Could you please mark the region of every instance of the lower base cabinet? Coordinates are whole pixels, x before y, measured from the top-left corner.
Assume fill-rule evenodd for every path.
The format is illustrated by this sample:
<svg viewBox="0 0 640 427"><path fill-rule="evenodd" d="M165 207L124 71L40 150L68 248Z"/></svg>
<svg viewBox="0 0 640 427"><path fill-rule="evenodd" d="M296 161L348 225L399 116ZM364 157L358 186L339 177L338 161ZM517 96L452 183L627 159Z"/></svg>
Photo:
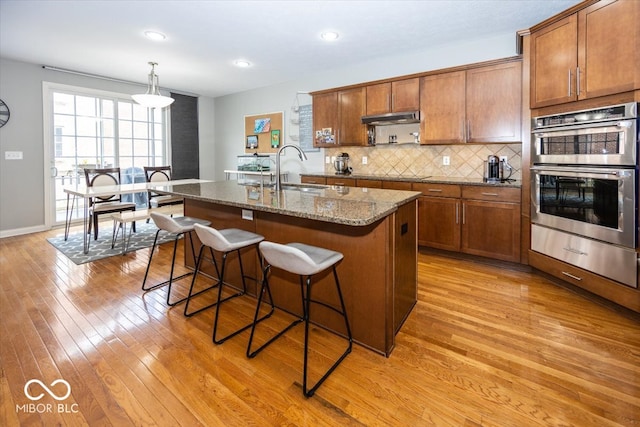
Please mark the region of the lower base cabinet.
<svg viewBox="0 0 640 427"><path fill-rule="evenodd" d="M419 201L419 216L418 241L420 245L446 250L462 252L505 261L520 262L520 188L498 188L479 186L461 186L445 184L414 184L414 190L422 191L423 195Z"/></svg>

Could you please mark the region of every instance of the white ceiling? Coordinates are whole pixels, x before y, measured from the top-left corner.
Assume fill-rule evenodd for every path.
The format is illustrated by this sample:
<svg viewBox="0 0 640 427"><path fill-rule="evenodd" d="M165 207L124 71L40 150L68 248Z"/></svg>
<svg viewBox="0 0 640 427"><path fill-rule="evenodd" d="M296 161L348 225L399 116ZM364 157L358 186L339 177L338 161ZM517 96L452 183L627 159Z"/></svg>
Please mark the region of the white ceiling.
<svg viewBox="0 0 640 427"><path fill-rule="evenodd" d="M513 32L515 45L515 32L532 26L580 2L576 0L368 0L315 1L311 0L257 1L239 0L162 1L0 0L0 56L7 58L143 83L150 69L146 62L156 61L161 87L213 97L286 82L317 71L363 63L386 56L416 53L427 48L473 37L481 38ZM341 38L331 43L320 40L320 33L329 29L338 31ZM160 31L168 37L163 42L155 42L143 37L146 30ZM246 59L253 65L240 70L232 64L236 59Z"/></svg>

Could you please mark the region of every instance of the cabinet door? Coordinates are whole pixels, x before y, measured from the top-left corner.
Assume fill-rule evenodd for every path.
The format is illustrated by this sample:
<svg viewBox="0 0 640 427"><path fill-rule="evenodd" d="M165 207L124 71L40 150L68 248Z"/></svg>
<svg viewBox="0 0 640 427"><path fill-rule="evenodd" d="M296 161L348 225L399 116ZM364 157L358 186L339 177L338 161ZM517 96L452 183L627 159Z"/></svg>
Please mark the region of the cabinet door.
<svg viewBox="0 0 640 427"><path fill-rule="evenodd" d="M465 72L461 71L422 77L420 85L421 133L421 144L463 143L465 135Z"/></svg>
<svg viewBox="0 0 640 427"><path fill-rule="evenodd" d="M366 115L383 114L388 113L391 109L391 83L382 83L373 85L367 86L366 91Z"/></svg>
<svg viewBox="0 0 640 427"><path fill-rule="evenodd" d="M578 63L580 68L579 97L581 99L625 92L640 88L640 31L638 27L640 23L640 3L636 0L604 0L586 8L578 13Z"/></svg>
<svg viewBox="0 0 640 427"><path fill-rule="evenodd" d="M467 70L466 78L466 94L467 142L482 143L492 143L501 142L508 143L521 141L522 81L522 63L519 61Z"/></svg>
<svg viewBox="0 0 640 427"><path fill-rule="evenodd" d="M577 64L577 16L574 14L539 30L531 34L530 91L530 98L531 108L535 108L564 103L576 100L576 89L575 76ZM615 27L612 22L611 31Z"/></svg>
<svg viewBox="0 0 640 427"><path fill-rule="evenodd" d="M301 175L300 179L301 183L315 184L320 185L326 185L326 178L324 177L312 176Z"/></svg>
<svg viewBox="0 0 640 427"><path fill-rule="evenodd" d="M312 100L313 118L314 140L314 147L333 146L336 144L326 144L323 140L319 141L315 137L316 133L325 129L331 129L331 133L335 136L338 126L338 92L330 92L328 93L314 95Z"/></svg>
<svg viewBox="0 0 640 427"><path fill-rule="evenodd" d="M462 211L462 241L461 246L462 252L506 261L519 262L520 258L520 204L469 200L463 200Z"/></svg>
<svg viewBox="0 0 640 427"><path fill-rule="evenodd" d="M392 89L391 91L392 95L392 111L396 112L411 111L418 110L420 107L420 100L419 95L420 91L419 82L419 78L418 78L395 81L391 83Z"/></svg>
<svg viewBox="0 0 640 427"><path fill-rule="evenodd" d="M418 214L419 218L418 231L418 241L419 245L427 246L445 250L456 251L460 251L460 199L449 198L429 197L421 196L418 202Z"/></svg>
<svg viewBox="0 0 640 427"><path fill-rule="evenodd" d="M337 142L341 145L367 145L366 125L361 123L361 117L365 115L366 107L366 87L340 91L338 93L338 116L340 123L337 138Z"/></svg>

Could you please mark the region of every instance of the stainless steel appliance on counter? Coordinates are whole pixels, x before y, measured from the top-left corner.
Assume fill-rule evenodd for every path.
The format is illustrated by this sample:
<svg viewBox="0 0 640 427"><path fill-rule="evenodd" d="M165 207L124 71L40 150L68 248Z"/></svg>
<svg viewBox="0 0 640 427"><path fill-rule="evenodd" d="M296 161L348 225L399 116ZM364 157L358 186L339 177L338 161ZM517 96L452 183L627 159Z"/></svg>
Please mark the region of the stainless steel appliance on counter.
<svg viewBox="0 0 640 427"><path fill-rule="evenodd" d="M533 118L532 137L533 160L531 193L532 249L536 251L633 287L637 287L638 256L636 252L638 228L638 103L629 103L587 111L581 111Z"/></svg>
<svg viewBox="0 0 640 427"><path fill-rule="evenodd" d="M349 175L353 169L349 165L350 158L348 153L339 153L341 154L336 155L335 159L333 163L337 175Z"/></svg>

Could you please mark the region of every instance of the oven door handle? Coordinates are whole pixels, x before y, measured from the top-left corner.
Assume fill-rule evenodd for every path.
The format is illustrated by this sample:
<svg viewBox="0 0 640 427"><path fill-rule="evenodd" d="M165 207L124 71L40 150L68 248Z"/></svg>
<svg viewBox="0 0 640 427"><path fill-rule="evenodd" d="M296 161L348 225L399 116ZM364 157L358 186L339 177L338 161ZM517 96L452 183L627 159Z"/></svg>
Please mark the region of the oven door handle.
<svg viewBox="0 0 640 427"><path fill-rule="evenodd" d="M580 171L584 173L594 174L607 176L608 175L612 175L618 177L621 175L618 171L602 171L601 169L587 168L580 168ZM566 168L560 168L541 166L534 166L530 168L531 171L554 172L559 172L564 173L571 172L575 172L575 170L569 170Z"/></svg>

